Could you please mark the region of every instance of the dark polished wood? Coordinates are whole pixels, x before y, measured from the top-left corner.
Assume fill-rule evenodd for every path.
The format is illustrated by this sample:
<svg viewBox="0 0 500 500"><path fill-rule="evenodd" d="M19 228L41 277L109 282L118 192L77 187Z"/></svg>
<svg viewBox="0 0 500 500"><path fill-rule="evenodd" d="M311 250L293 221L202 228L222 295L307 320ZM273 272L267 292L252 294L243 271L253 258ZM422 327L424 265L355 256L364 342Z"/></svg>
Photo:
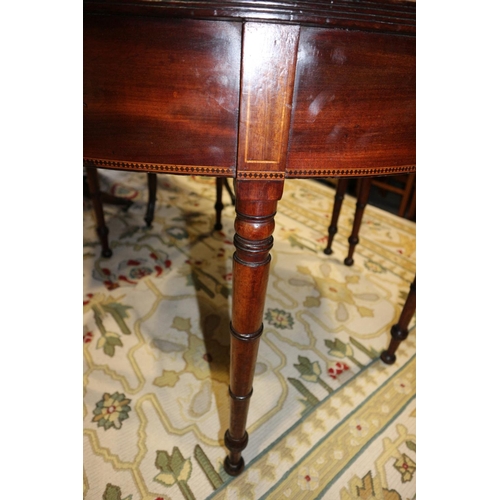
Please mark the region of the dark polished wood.
<svg viewBox="0 0 500 500"><path fill-rule="evenodd" d="M247 442L246 423L250 399L252 392L252 385L260 337L263 330L262 322L271 257L269 253L273 244L274 216L277 209L277 204L282 194L283 182L268 183L264 186L256 181L250 182L238 181L236 185L236 213L234 245L236 250L233 259L233 280L231 333L230 384L231 410L230 425L225 437L225 443L230 452L225 462L225 471L232 475L236 475L242 470L244 463L241 454ZM265 199L257 200L257 193L265 188Z"/></svg>
<svg viewBox="0 0 500 500"><path fill-rule="evenodd" d="M365 208L368 201L372 179L369 177L359 179L357 187L357 197L356 206L351 233L348 239L349 247L347 256L344 260L345 266L352 266L354 262L353 258L356 246L359 242L359 233ZM330 255L332 252L331 248L334 237L337 232L338 221L348 183L347 179L339 179L337 185L331 221L328 230L328 238L327 245L324 251L325 254Z"/></svg>
<svg viewBox="0 0 500 500"><path fill-rule="evenodd" d="M219 22L189 19L160 19L152 17L93 15L88 14L84 21L84 157L105 162L94 166L112 167L112 160L121 168L138 168L135 164L148 165L143 171L168 171L168 166L175 173L197 173L185 167L194 167L219 170L218 175L233 176L235 171L241 48L241 24L232 22Z"/></svg>
<svg viewBox="0 0 500 500"><path fill-rule="evenodd" d="M229 452L224 468L235 476L245 466L241 454L247 443L246 422L264 307L275 214L285 178L332 177L358 177L415 172L415 3L407 1L379 0L323 0L293 1L231 0L210 2L195 0L84 0L84 161L86 166L160 173L207 175L235 179L236 207L230 384L231 404L230 426L225 439Z"/></svg>
<svg viewBox="0 0 500 500"><path fill-rule="evenodd" d="M359 182L358 189L355 213L351 234L348 239L349 247L347 256L344 260L344 264L347 266L352 266L354 262L353 258L356 245L359 243L359 233L365 208L368 202L372 178L362 178Z"/></svg>
<svg viewBox="0 0 500 500"><path fill-rule="evenodd" d="M154 216L155 206L156 202L157 182L157 178L156 174L149 173L147 174L148 190L148 198L147 211L144 219L148 227L152 227L151 226Z"/></svg>
<svg viewBox="0 0 500 500"><path fill-rule="evenodd" d="M112 251L109 246L108 237L109 230L105 223L103 208L102 195L100 187L97 169L90 167L86 168L90 197L93 205L93 209L96 219L96 228L101 246L101 256L107 258L111 257Z"/></svg>
<svg viewBox="0 0 500 500"><path fill-rule="evenodd" d="M393 325L391 328L391 340L388 349L382 352L380 359L387 364L393 364L396 360L395 352L402 341L406 339L408 335L408 325L414 314L416 309L416 277L410 287L410 290L404 305L397 324Z"/></svg>
<svg viewBox="0 0 500 500"><path fill-rule="evenodd" d="M306 27L301 30L293 108L293 114L287 168L289 176L316 176L325 174L335 166L336 175L375 175L383 173L400 173L413 170L415 161L415 40L411 37L396 37L388 35Z"/></svg>
<svg viewBox="0 0 500 500"><path fill-rule="evenodd" d="M331 247L335 236L338 230L338 222L345 194L347 190L348 186L349 179L345 178L337 179L336 193L335 191L334 203L331 220L328 229L328 239L326 247L323 252L327 255L331 255L332 251Z"/></svg>
<svg viewBox="0 0 500 500"><path fill-rule="evenodd" d="M216 180L216 201L214 206L216 214L216 221L214 226L214 230L222 230L222 212L224 205L222 200L223 190L225 188L229 195L233 206L236 204L236 199L227 179L218 177Z"/></svg>

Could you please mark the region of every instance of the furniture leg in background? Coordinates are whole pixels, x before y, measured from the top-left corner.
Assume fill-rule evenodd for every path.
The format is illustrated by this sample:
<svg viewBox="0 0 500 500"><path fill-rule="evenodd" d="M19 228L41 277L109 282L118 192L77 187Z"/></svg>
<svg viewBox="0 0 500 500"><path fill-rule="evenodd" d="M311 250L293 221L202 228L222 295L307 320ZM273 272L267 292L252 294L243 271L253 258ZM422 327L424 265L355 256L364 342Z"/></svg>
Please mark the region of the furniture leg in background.
<svg viewBox="0 0 500 500"><path fill-rule="evenodd" d="M360 180L359 189L357 199L352 232L348 239L349 244L348 255L343 262L347 266L352 266L354 262L353 257L355 248L359 241L359 232L365 208L368 201L372 179L369 177L365 177Z"/></svg>
<svg viewBox="0 0 500 500"><path fill-rule="evenodd" d="M222 212L224 205L222 201L222 194L224 186L229 193L233 207L235 204L235 196L230 187L227 178L217 177L216 180L216 201L214 206L216 213L216 222L214 226L214 230L221 230L223 226L221 222ZM157 175L153 173L148 173L148 188L149 196L147 209L147 213L144 220L149 228L153 220L155 207L157 186Z"/></svg>
<svg viewBox="0 0 500 500"><path fill-rule="evenodd" d="M148 187L148 199L147 210L146 215L144 219L148 227L151 227L152 222L154 217L154 213L156 201L157 181L157 175L153 173L147 173Z"/></svg>
<svg viewBox="0 0 500 500"><path fill-rule="evenodd" d="M348 187L349 179L345 178L339 178L337 181L336 192L334 200L334 203L330 225L328 229L328 238L327 245L324 251L325 255L331 255L332 251L331 247L333 242L334 237L338 230L338 221L344 197Z"/></svg>
<svg viewBox="0 0 500 500"><path fill-rule="evenodd" d="M97 224L97 232L101 246L101 256L107 258L111 257L112 252L109 246L108 237L109 230L105 224L102 201L102 194L100 190L97 168L87 167L86 169L88 182L89 192Z"/></svg>
<svg viewBox="0 0 500 500"><path fill-rule="evenodd" d="M214 207L216 212L216 222L214 226L214 230L221 230L223 226L221 222L222 212L224 206L222 200L222 195L224 186L229 193L233 207L236 202L234 194L231 189L227 178L217 177L216 180L216 202Z"/></svg>
<svg viewBox="0 0 500 500"><path fill-rule="evenodd" d="M133 201L128 199L116 196L105 192L101 192L100 195L102 204L103 203L111 204L115 205L122 206L125 211L133 204ZM83 189L83 193L84 197L91 198L89 185L88 178L84 175Z"/></svg>
<svg viewBox="0 0 500 500"><path fill-rule="evenodd" d="M123 206L126 211L133 203L132 201L109 194L101 191L99 181L97 168L93 167L86 167L89 193L97 223L97 231L101 246L101 256L107 258L112 257L112 251L109 246L108 236L109 230L105 223L103 208L103 203L109 203ZM153 219L156 199L156 193L157 181L156 174L148 173L148 195L147 212L145 218L146 224L150 227Z"/></svg>
<svg viewBox="0 0 500 500"><path fill-rule="evenodd" d="M355 248L359 241L359 232L365 207L368 201L372 179L368 176L359 180L357 201L352 230L351 234L348 239L349 245L348 256L344 259L344 264L351 267L354 263L353 258ZM332 252L331 248L334 237L338 229L338 221L343 201L348 185L348 179L338 179L331 221L328 231L329 235L327 245L324 251L325 254L330 255Z"/></svg>
<svg viewBox="0 0 500 500"><path fill-rule="evenodd" d="M391 339L390 344L387 350L383 351L380 357L383 362L390 365L394 363L396 359L395 353L400 343L406 339L408 335L408 325L416 310L416 277L410 287L410 291L402 310L398 323L392 326L391 331Z"/></svg>
<svg viewBox="0 0 500 500"><path fill-rule="evenodd" d="M100 190L97 168L87 167L86 169L87 173L89 196L91 198L97 223L97 231L102 248L101 253L102 257L108 258L112 256L112 251L109 246L108 237L109 231L105 223L103 208L103 203L110 203L123 206L127 210L133 203L132 201L105 193ZM213 229L222 230L221 217L224 206L222 202L222 193L224 186L229 194L233 205L235 205L235 196L231 189L227 179L218 177L216 180L216 201L215 205L216 215L216 223ZM157 174L153 173L147 173L148 189L148 195L147 210L144 219L148 227L151 227L154 216L156 202L157 184Z"/></svg>

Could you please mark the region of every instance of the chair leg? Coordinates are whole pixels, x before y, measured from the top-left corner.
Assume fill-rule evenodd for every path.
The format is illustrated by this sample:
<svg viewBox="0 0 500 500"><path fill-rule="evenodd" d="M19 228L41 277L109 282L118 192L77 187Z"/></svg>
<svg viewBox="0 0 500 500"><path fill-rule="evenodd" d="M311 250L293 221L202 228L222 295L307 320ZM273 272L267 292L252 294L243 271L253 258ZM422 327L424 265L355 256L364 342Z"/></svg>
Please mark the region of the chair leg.
<svg viewBox="0 0 500 500"><path fill-rule="evenodd" d="M383 351L380 357L383 362L390 365L394 363L396 359L395 353L400 343L406 339L408 335L408 325L416 310L416 277L410 287L410 291L402 310L398 323L392 326L391 331L391 339L389 347L387 350Z"/></svg>
<svg viewBox="0 0 500 500"><path fill-rule="evenodd" d="M406 216L409 220L416 220L416 186L413 190L412 197Z"/></svg>
<svg viewBox="0 0 500 500"><path fill-rule="evenodd" d="M97 169L92 167L86 167L87 176L89 191L97 224L97 232L101 245L101 256L107 258L111 257L112 253L108 241L108 235L109 231L105 223L100 189Z"/></svg>
<svg viewBox="0 0 500 500"><path fill-rule="evenodd" d="M235 195L230 186L227 178L223 178L224 186L226 189L231 199L231 202L234 207L236 203L236 199Z"/></svg>
<svg viewBox="0 0 500 500"><path fill-rule="evenodd" d="M343 201L348 185L349 180L344 178L339 178L337 182L336 192L334 200L334 203L330 225L328 229L328 239L326 248L324 250L324 254L329 255L333 253L331 248L333 241L334 237L338 230L338 221Z"/></svg>
<svg viewBox="0 0 500 500"><path fill-rule="evenodd" d="M406 185L403 193L398 212L398 217L404 217L407 211L415 182L416 174L408 174Z"/></svg>
<svg viewBox="0 0 500 500"><path fill-rule="evenodd" d="M214 206L216 213L216 222L213 229L218 231L222 229L222 225L221 221L222 213L224 206L222 202L222 195L224 184L225 178L217 177L216 180L216 201Z"/></svg>
<svg viewBox="0 0 500 500"><path fill-rule="evenodd" d="M352 230L352 232L348 239L349 245L348 255L343 262L347 266L352 266L354 262L353 258L355 247L359 241L358 237L364 211L369 197L372 178L368 177L360 178L360 184L357 199L356 208Z"/></svg>
<svg viewBox="0 0 500 500"><path fill-rule="evenodd" d="M227 188L226 189L231 199L232 206L235 206L236 202L236 198L230 186L227 178L216 177L216 202L214 207L216 212L216 222L214 226L214 230L220 230L223 228L221 220L222 215L222 211L224 207L222 200L223 188Z"/></svg>
<svg viewBox="0 0 500 500"><path fill-rule="evenodd" d="M153 173L147 173L148 187L148 198L147 211L144 219L148 227L151 227L152 222L154 218L155 205L156 201L157 183L157 175Z"/></svg>

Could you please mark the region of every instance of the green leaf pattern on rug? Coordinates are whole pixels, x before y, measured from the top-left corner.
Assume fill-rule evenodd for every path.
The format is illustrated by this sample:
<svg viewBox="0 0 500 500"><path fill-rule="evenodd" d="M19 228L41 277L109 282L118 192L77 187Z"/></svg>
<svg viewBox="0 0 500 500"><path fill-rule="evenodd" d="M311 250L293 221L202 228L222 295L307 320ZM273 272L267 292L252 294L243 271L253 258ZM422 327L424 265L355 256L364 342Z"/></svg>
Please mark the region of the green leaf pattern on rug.
<svg viewBox="0 0 500 500"><path fill-rule="evenodd" d="M132 499L132 495L128 495L127 497L123 498L122 499L121 489L117 486L113 485L109 482L106 487L106 489L102 496L102 500L130 500Z"/></svg>
<svg viewBox="0 0 500 500"><path fill-rule="evenodd" d="M199 444L195 445L194 455L196 460L203 471L212 485L214 490L220 487L223 483L223 481L211 463L209 459Z"/></svg>
<svg viewBox="0 0 500 500"><path fill-rule="evenodd" d="M412 451L416 452L416 443L410 440L409 439L406 443L407 447Z"/></svg>
<svg viewBox="0 0 500 500"><path fill-rule="evenodd" d="M93 412L94 414L92 421L98 423L98 427L103 427L106 431L112 427L119 430L122 426L122 421L129 418L129 413L131 410L130 404L131 400L126 398L124 394L116 392L112 395L105 393L100 401L96 403L96 407Z"/></svg>
<svg viewBox="0 0 500 500"><path fill-rule="evenodd" d="M159 450L158 449L156 458L155 465L161 472L154 477L154 481L155 481L167 487L171 487L176 484L177 484L185 499L188 500L196 500L187 482L191 476L192 468L191 461L188 459L184 459L180 450L175 446L170 456L167 451Z"/></svg>
<svg viewBox="0 0 500 500"><path fill-rule="evenodd" d="M275 327L281 329L292 329L293 327L294 321L291 314L281 309L269 309L266 311L265 318L269 324Z"/></svg>
<svg viewBox="0 0 500 500"><path fill-rule="evenodd" d="M381 353L382 352L376 350L372 347L369 349L362 344L354 338L353 337L349 337L350 342L358 349L366 355L371 359L375 359L379 357Z"/></svg>
<svg viewBox="0 0 500 500"><path fill-rule="evenodd" d="M315 383L319 383L328 393L333 393L333 389L327 384L325 382L320 376L322 372L319 363L316 361L312 362L306 357L302 356L298 356L299 364L294 364L294 367L299 371L301 378L309 382Z"/></svg>
<svg viewBox="0 0 500 500"><path fill-rule="evenodd" d="M154 379L153 384L159 387L174 387L176 383L177 383L179 379L179 375L177 372L169 370L163 370L162 375Z"/></svg>
<svg viewBox="0 0 500 500"><path fill-rule="evenodd" d="M354 352L352 348L349 344L343 342L337 338L333 341L326 339L324 340L326 347L329 348L328 354L335 357L341 358L341 359L346 357L357 366L362 369L365 366L354 357Z"/></svg>
<svg viewBox="0 0 500 500"><path fill-rule="evenodd" d="M300 380L290 377L289 376L288 380L295 388L299 393L305 397L305 399L298 399L304 405L304 409L302 410L301 415L303 415L307 413L321 402L319 400L315 395L310 392Z"/></svg>
<svg viewBox="0 0 500 500"><path fill-rule="evenodd" d="M102 348L105 354L111 357L114 356L116 346L123 346L121 339L119 334L107 330L104 324L104 319L108 314L113 318L122 333L129 336L131 332L125 321L128 317L128 310L132 307L117 302L124 297L116 298L99 293L94 295L90 295L88 300L84 302L84 313L90 310L93 312L96 325L102 335L95 348L100 349Z"/></svg>

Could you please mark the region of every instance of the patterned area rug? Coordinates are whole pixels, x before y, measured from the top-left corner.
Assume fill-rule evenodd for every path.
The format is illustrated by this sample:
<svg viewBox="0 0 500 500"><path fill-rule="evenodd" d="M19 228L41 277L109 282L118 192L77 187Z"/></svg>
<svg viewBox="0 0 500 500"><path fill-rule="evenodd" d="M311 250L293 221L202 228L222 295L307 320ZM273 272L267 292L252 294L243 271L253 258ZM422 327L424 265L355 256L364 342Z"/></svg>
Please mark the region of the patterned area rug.
<svg viewBox="0 0 500 500"><path fill-rule="evenodd" d="M221 467L226 454L222 438L228 426L228 354L234 209L226 192L222 232L214 232L215 182L213 178L158 176L158 198L153 225L149 230L144 223L147 195L146 174L100 171L102 189L135 201L127 212L116 206L104 205L113 256L102 260L90 203L84 202L84 327L83 331L84 385L84 496L87 500L248 499L352 499L415 500L416 451L415 430L415 317L408 338L400 347L396 364L388 367L377 358L388 345L390 328L397 320L415 272L415 224L370 206L366 209L352 268L343 265L356 200L346 196L331 257L323 254L334 194L332 189L310 180L287 180L283 199L279 203L264 323L248 423L250 440L244 455L247 466L241 477L230 478Z"/></svg>

